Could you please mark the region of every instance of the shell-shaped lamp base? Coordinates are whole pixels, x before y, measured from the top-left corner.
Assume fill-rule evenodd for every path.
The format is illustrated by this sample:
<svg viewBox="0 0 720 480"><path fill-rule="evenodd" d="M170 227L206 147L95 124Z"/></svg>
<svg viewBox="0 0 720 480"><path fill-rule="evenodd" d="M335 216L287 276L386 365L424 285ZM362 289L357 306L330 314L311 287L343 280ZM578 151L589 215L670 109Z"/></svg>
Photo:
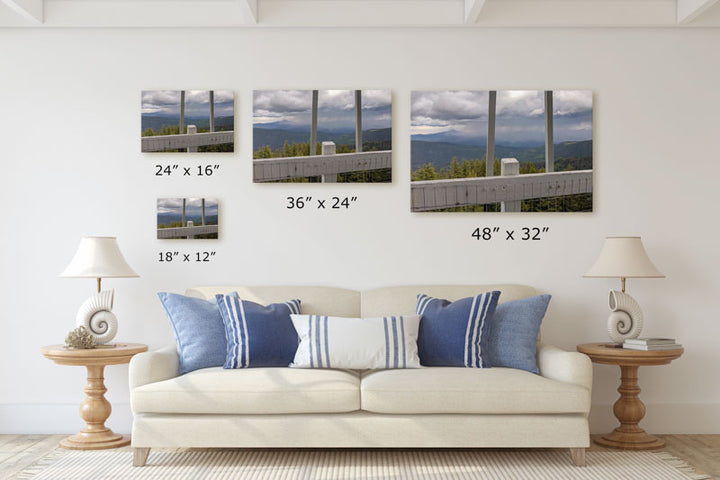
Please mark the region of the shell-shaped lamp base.
<svg viewBox="0 0 720 480"><path fill-rule="evenodd" d="M118 326L117 318L111 311L113 304L114 290L109 290L98 293L87 299L81 306L76 317L76 326L83 326L88 329L95 338L95 344L102 344L110 342L116 335Z"/></svg>
<svg viewBox="0 0 720 480"><path fill-rule="evenodd" d="M637 301L629 295L623 292L615 290L611 290L609 294L609 306L612 311L608 318L607 327L610 338L616 343L623 343L625 339L632 338L637 338L641 333L643 325L643 314Z"/></svg>

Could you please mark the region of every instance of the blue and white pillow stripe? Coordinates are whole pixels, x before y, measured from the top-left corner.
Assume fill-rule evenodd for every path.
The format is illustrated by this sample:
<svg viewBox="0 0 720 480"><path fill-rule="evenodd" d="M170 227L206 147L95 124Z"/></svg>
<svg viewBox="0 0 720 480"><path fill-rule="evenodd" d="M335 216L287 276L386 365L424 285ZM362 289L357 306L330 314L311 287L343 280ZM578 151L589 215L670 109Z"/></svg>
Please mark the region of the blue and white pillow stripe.
<svg viewBox="0 0 720 480"><path fill-rule="evenodd" d="M234 297L226 297L225 301L218 302L224 317L229 320L226 324L228 336L228 353L224 368L245 368L249 366L250 339L248 333L248 329L247 320L242 300Z"/></svg>
<svg viewBox="0 0 720 480"><path fill-rule="evenodd" d="M418 338L418 348L422 365L445 366L463 366L473 368L484 368L490 366L486 350L488 334L488 322L494 313L500 294L499 290L461 299L455 302L434 298L424 294L418 294L415 312L422 316Z"/></svg>
<svg viewBox="0 0 720 480"><path fill-rule="evenodd" d="M422 315L430 302L435 299L434 298L424 294L418 294L417 298L416 309L416 314Z"/></svg>
<svg viewBox="0 0 720 480"><path fill-rule="evenodd" d="M307 344L311 368L331 368L329 346L328 329L327 331L328 320L328 316L312 315L308 315L308 340Z"/></svg>
<svg viewBox="0 0 720 480"><path fill-rule="evenodd" d="M337 368L360 369L415 368L420 366L417 351L417 333L420 317L416 315L406 316L392 316L369 318L350 318L315 315L291 315L292 321L301 340L291 367L304 368Z"/></svg>
<svg viewBox="0 0 720 480"><path fill-rule="evenodd" d="M291 314L300 314L301 312L300 307L301 301L298 299L294 299L284 303L288 306Z"/></svg>
<svg viewBox="0 0 720 480"><path fill-rule="evenodd" d="M404 317L401 316L397 317L393 316L391 317L383 317L385 337L385 349L386 353L385 368L407 368L406 363L406 355L405 348L406 342L404 328ZM389 340L392 335L392 342ZM390 359L392 354L392 363ZM402 355L399 354L401 349ZM399 364L402 360L402 365Z"/></svg>
<svg viewBox="0 0 720 480"><path fill-rule="evenodd" d="M491 303L491 296L487 294L483 294L474 297L468 320L465 341L465 367L481 368L489 366L484 364L482 347L481 346L482 334L486 329L484 328L488 309Z"/></svg>

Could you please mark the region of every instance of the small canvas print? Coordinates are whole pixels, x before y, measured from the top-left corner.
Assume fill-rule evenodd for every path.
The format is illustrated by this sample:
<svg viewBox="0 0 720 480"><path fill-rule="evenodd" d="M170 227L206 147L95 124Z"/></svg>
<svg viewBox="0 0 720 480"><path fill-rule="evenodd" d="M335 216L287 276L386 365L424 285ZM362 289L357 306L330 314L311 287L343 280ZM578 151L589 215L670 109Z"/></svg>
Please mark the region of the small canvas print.
<svg viewBox="0 0 720 480"><path fill-rule="evenodd" d="M260 90L254 92L253 107L253 172L255 182L386 183L392 181L392 102L390 90Z"/></svg>
<svg viewBox="0 0 720 480"><path fill-rule="evenodd" d="M593 96L591 91L574 90L534 91L413 91L411 99L411 210L415 212L591 212L593 208L592 178L593 168Z"/></svg>
<svg viewBox="0 0 720 480"><path fill-rule="evenodd" d="M162 198L157 200L157 239L218 239L218 201L213 198Z"/></svg>
<svg viewBox="0 0 720 480"><path fill-rule="evenodd" d="M142 92L141 128L141 152L234 152L234 93L228 90L153 90Z"/></svg>

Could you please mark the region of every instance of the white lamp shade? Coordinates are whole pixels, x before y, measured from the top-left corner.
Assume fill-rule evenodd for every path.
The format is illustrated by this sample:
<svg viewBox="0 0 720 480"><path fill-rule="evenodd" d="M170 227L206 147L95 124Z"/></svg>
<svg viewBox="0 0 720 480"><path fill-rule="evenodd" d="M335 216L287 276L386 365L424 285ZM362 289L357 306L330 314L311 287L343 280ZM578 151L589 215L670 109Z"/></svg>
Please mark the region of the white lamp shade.
<svg viewBox="0 0 720 480"><path fill-rule="evenodd" d="M645 250L640 237L607 237L599 256L594 265L585 273L583 277L642 278L661 278L665 277L655 266L649 258Z"/></svg>
<svg viewBox="0 0 720 480"><path fill-rule="evenodd" d="M60 276L67 277L110 278L135 277L139 276L127 263L119 248L116 237L83 237L73 259Z"/></svg>

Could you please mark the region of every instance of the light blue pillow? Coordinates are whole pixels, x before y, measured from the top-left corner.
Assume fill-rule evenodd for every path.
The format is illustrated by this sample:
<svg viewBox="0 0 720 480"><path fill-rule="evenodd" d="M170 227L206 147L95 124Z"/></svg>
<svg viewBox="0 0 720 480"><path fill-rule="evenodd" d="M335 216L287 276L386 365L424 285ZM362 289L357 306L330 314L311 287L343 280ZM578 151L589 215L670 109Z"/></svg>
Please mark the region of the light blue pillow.
<svg viewBox="0 0 720 480"><path fill-rule="evenodd" d="M425 366L452 366L476 368L484 368L489 366L486 350L488 323L493 315L500 295L500 291L492 291L450 302L446 300L438 299L422 294L417 296L416 313L421 315L418 337L418 352L421 364Z"/></svg>
<svg viewBox="0 0 720 480"><path fill-rule="evenodd" d="M540 295L523 299L506 302L498 305L489 326L488 348L487 349L490 365L496 367L506 367L520 369L535 373L539 373L536 360L536 347L540 326L550 302L551 295Z"/></svg>
<svg viewBox="0 0 720 480"><path fill-rule="evenodd" d="M298 335L291 320L290 314L300 314L300 300L295 299L285 303L278 303L265 306L230 295L215 295L224 325L227 347L224 356L223 367L227 369L262 367L287 367L293 361L298 345Z"/></svg>
<svg viewBox="0 0 720 480"><path fill-rule="evenodd" d="M221 314L215 299L209 301L202 299L171 293L159 292L158 296L171 323L176 341L179 358L179 375L198 369L224 365L226 346L225 331Z"/></svg>

